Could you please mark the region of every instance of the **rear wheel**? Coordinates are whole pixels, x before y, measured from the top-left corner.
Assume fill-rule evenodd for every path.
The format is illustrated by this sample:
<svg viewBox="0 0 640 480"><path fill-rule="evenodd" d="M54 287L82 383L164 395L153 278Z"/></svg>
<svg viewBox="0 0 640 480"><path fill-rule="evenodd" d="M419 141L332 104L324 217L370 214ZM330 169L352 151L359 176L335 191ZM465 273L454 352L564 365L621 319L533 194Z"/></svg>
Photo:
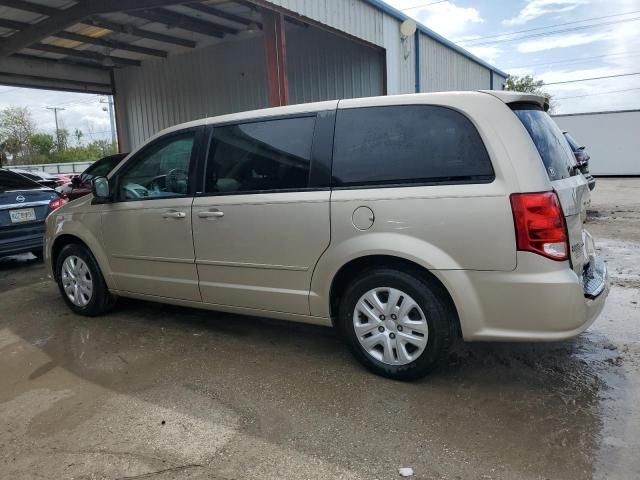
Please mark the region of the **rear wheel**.
<svg viewBox="0 0 640 480"><path fill-rule="evenodd" d="M56 260L56 276L59 288L65 302L75 313L87 316L96 316L107 312L112 309L115 303L115 299L108 290L98 265L90 251L84 246L77 244L70 244L63 247Z"/></svg>
<svg viewBox="0 0 640 480"><path fill-rule="evenodd" d="M451 313L439 290L433 288L421 276L390 269L374 269L363 274L349 285L340 305L338 324L351 350L359 361L372 372L387 377L402 380L412 380L424 376L436 366L443 353L447 351L451 336L453 320Z"/></svg>

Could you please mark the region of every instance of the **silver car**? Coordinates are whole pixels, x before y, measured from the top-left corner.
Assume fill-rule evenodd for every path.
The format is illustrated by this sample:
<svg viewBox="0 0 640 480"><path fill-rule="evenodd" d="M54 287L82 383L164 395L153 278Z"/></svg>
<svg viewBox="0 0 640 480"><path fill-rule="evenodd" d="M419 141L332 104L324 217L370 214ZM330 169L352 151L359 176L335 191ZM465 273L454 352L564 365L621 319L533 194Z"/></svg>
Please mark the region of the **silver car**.
<svg viewBox="0 0 640 480"><path fill-rule="evenodd" d="M107 312L120 296L336 327L358 360L373 372L397 379L415 379L432 370L456 335L467 341L545 341L569 338L585 330L602 310L608 291L606 268L584 226L590 191L561 132L546 112L548 105L543 97L490 91L423 94L345 100L285 107L216 117L173 127L156 135L122 161L108 176L94 179L92 195L73 201L54 212L47 220L46 259L66 304L79 315L97 315Z"/></svg>

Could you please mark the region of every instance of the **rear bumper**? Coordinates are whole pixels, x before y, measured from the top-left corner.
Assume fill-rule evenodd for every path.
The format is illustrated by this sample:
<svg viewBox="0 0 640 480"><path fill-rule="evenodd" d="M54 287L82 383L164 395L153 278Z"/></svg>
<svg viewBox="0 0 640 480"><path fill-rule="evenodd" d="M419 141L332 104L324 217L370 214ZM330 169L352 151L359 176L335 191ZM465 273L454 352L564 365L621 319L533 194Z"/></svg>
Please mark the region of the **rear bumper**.
<svg viewBox="0 0 640 480"><path fill-rule="evenodd" d="M602 311L609 291L607 266L599 257L593 257L583 279L579 279L566 262L553 262L531 253L518 252L518 268L512 272L447 272L444 280L453 296L457 307L464 339L470 341L550 341L567 339L576 336L588 328Z"/></svg>
<svg viewBox="0 0 640 480"><path fill-rule="evenodd" d="M44 243L42 234L37 236L22 238L20 240L0 243L0 257L20 254L43 249Z"/></svg>

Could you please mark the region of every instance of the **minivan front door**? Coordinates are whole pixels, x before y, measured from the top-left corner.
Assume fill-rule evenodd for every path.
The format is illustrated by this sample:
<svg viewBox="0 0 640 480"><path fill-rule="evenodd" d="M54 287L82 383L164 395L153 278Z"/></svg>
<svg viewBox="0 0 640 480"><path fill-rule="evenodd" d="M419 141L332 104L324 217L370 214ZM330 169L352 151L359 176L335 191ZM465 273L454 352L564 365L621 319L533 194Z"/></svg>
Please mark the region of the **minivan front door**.
<svg viewBox="0 0 640 480"><path fill-rule="evenodd" d="M193 243L191 219L191 206L194 198L191 192L197 130L191 129L163 137L153 142L129 160L115 175L113 182L116 186L115 201L105 207L101 218L104 243L117 290L169 298L200 301Z"/></svg>
<svg viewBox="0 0 640 480"><path fill-rule="evenodd" d="M193 207L194 241L202 298L206 303L306 315L310 314L308 298L313 268L330 242L330 192L328 188L310 188L311 153L316 119L316 115L214 127L208 157L203 195L195 198Z"/></svg>

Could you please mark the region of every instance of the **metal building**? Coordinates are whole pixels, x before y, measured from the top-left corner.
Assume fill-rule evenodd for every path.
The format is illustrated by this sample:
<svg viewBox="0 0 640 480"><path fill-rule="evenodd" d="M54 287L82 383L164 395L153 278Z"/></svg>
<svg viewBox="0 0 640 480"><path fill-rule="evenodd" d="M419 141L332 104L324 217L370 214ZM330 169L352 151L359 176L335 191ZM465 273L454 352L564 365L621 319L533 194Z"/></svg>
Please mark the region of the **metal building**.
<svg viewBox="0 0 640 480"><path fill-rule="evenodd" d="M640 122L640 110L621 110L572 114L556 115L552 117L563 131L568 131L577 142L585 147L590 157L589 164L590 173L594 175L615 176L635 176L640 175L640 138L638 134Z"/></svg>
<svg viewBox="0 0 640 480"><path fill-rule="evenodd" d="M98 1L40 0L0 0L0 84L110 94L114 94L120 147L128 151L162 128L194 119L232 112L287 104L341 98L447 90L502 89L506 74L421 25L414 32L407 16L379 0L108 0Z"/></svg>

